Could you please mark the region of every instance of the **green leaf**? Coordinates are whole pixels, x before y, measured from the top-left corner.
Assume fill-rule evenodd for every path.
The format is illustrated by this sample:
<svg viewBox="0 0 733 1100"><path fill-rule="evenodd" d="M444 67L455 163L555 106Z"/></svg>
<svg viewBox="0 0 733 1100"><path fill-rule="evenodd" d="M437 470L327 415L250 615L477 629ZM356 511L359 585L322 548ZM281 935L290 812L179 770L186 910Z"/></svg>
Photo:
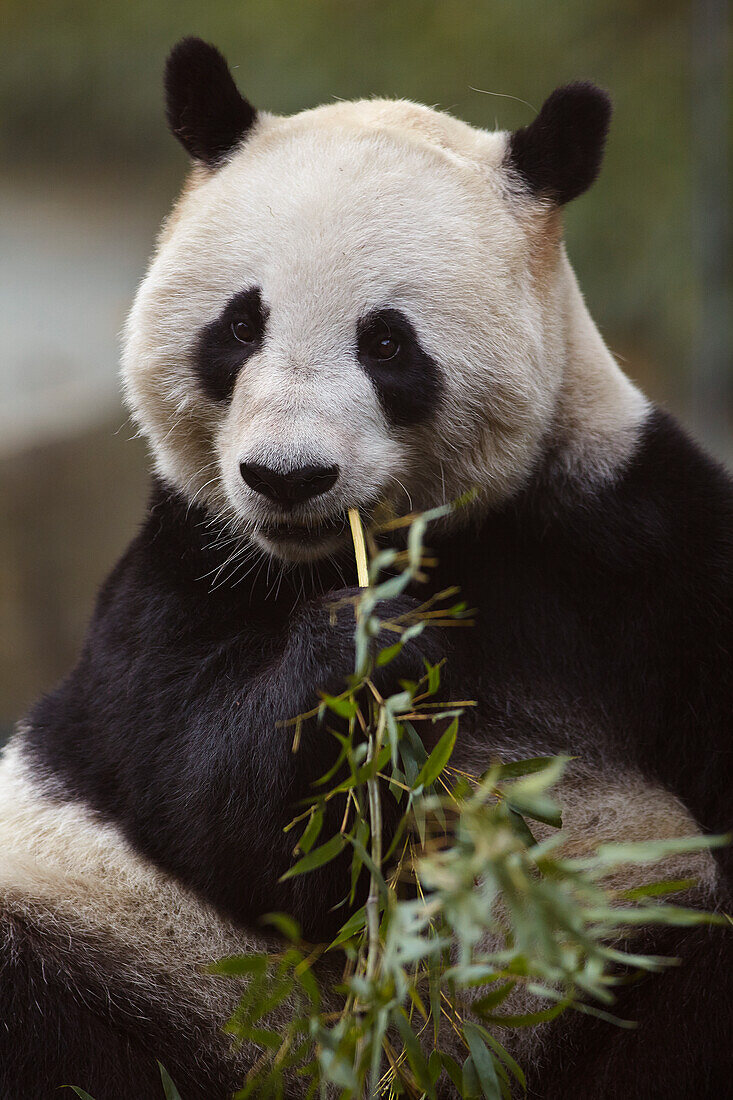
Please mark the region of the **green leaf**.
<svg viewBox="0 0 733 1100"><path fill-rule="evenodd" d="M402 1008L399 1006L392 1011L392 1019L400 1034L408 1061L420 1086L431 1098L435 1100L435 1090L426 1060L419 1042L412 1029L407 1016Z"/></svg>
<svg viewBox="0 0 733 1100"><path fill-rule="evenodd" d="M299 983L307 996L311 1004L310 1012L315 1012L319 1009L321 1000L320 990L314 974L310 966L297 967L294 972L296 979Z"/></svg>
<svg viewBox="0 0 733 1100"><path fill-rule="evenodd" d="M587 860L576 860L576 866L613 865L629 862L655 862L668 856L690 852L726 845L730 840L730 836L699 836L659 840L610 843L600 845L595 855Z"/></svg>
<svg viewBox="0 0 733 1100"><path fill-rule="evenodd" d="M412 984L408 986L408 993L413 1003L424 1020L428 1021L428 1014L424 1004L416 986ZM428 948L421 946L419 957L423 955ZM418 937L418 943L422 939Z"/></svg>
<svg viewBox="0 0 733 1100"><path fill-rule="evenodd" d="M680 927L688 927L705 924L722 925L727 923L724 915L669 905L658 904L654 905L644 905L633 908L624 908L611 906L590 908L585 911L584 916L591 921L602 921L611 925L618 924L640 925L651 924L663 924Z"/></svg>
<svg viewBox="0 0 733 1100"><path fill-rule="evenodd" d="M282 1045L283 1040L281 1035L271 1029L250 1027L244 1033L244 1037L259 1046L263 1046L269 1049L275 1050L279 1050Z"/></svg>
<svg viewBox="0 0 733 1100"><path fill-rule="evenodd" d="M444 1052L440 1052L440 1058L442 1066L448 1075L460 1096L463 1088L463 1075L461 1067L456 1060Z"/></svg>
<svg viewBox="0 0 733 1100"><path fill-rule="evenodd" d="M293 877L306 873L323 866L338 856L343 849L347 839L342 834L337 834L324 844L308 853L282 875L279 881L283 882Z"/></svg>
<svg viewBox="0 0 733 1100"><path fill-rule="evenodd" d="M339 696L333 696L326 693L322 693L321 698L324 704L332 711L341 717L347 718L351 718L355 716L358 710L358 703L351 695Z"/></svg>
<svg viewBox="0 0 733 1100"><path fill-rule="evenodd" d="M302 934L299 924L291 917L287 914L279 912L271 912L263 915L260 919L260 923L272 925L287 939L294 943L299 943L302 939Z"/></svg>
<svg viewBox="0 0 733 1100"><path fill-rule="evenodd" d="M345 839L351 844L363 863L374 877L378 885L383 896L387 897L389 893L387 886L380 868L375 864L371 856L367 851L363 844L357 837L349 835Z"/></svg>
<svg viewBox="0 0 733 1100"><path fill-rule="evenodd" d="M494 1052L504 1063L517 1080L524 1091L526 1092L526 1078L524 1072L514 1058L508 1053L500 1042L485 1029L480 1029L486 1042Z"/></svg>
<svg viewBox="0 0 733 1100"><path fill-rule="evenodd" d="M478 1100L481 1094L481 1088L477 1072L470 1054L465 1061L462 1068L462 1082L460 1093L462 1100Z"/></svg>
<svg viewBox="0 0 733 1100"><path fill-rule="evenodd" d="M436 694L440 686L441 671L441 667L440 663L431 665L426 662L427 677L428 681L427 688L427 692L430 696Z"/></svg>
<svg viewBox="0 0 733 1100"><path fill-rule="evenodd" d="M406 691L402 691L388 697L385 701L385 708L388 714L392 716L402 713L410 711L413 705L412 693Z"/></svg>
<svg viewBox="0 0 733 1100"><path fill-rule="evenodd" d="M376 658L376 663L377 667L382 667L388 664L399 655L403 647L402 640L396 643L379 651Z"/></svg>
<svg viewBox="0 0 733 1100"><path fill-rule="evenodd" d="M614 1015L596 1006L579 1002L573 1006L578 1011L587 1014L624 1029L633 1030L638 1027L638 1021L624 1019Z"/></svg>
<svg viewBox="0 0 733 1100"><path fill-rule="evenodd" d="M434 783L449 761L455 745L458 731L458 720L454 719L441 737L437 744L428 757L412 785L413 789L430 786Z"/></svg>
<svg viewBox="0 0 733 1100"><path fill-rule="evenodd" d="M486 1045L478 1029L468 1020L463 1027L463 1033L471 1054L472 1061L478 1077L484 1097L488 1100L501 1100L501 1092L492 1054Z"/></svg>
<svg viewBox="0 0 733 1100"><path fill-rule="evenodd" d="M556 828L562 828L561 809L553 799L546 795L540 794L526 797L516 797L513 793L506 801L507 807L520 815L525 816Z"/></svg>
<svg viewBox="0 0 733 1100"><path fill-rule="evenodd" d="M507 797L525 799L546 791L556 785L564 773L568 762L574 759L570 756L560 755L550 758L544 767L540 767L508 785L506 793Z"/></svg>
<svg viewBox="0 0 733 1100"><path fill-rule="evenodd" d="M94 1098L88 1093L79 1087L74 1085L64 1085L60 1087L72 1089L81 1100L94 1100Z"/></svg>
<svg viewBox="0 0 733 1100"><path fill-rule="evenodd" d="M210 973L232 977L260 975L264 973L270 960L264 955L249 955L247 956L231 956L223 958L213 963L207 968Z"/></svg>
<svg viewBox="0 0 733 1100"><path fill-rule="evenodd" d="M352 1063L348 1057L342 1055L325 1047L319 1051L319 1058L323 1075L327 1080L338 1086L349 1091L355 1096L358 1092L359 1085L354 1072Z"/></svg>
<svg viewBox="0 0 733 1100"><path fill-rule="evenodd" d="M511 823L520 838L527 847L534 847L537 841L526 822L523 816L511 807L507 806L508 811Z"/></svg>
<svg viewBox="0 0 733 1100"><path fill-rule="evenodd" d="M365 763L358 768L355 775L356 785L361 785L374 776L378 772L382 770L389 760L391 752L389 745L383 745L377 757L372 760Z"/></svg>
<svg viewBox="0 0 733 1100"><path fill-rule="evenodd" d="M164 1066L159 1062L157 1062L162 1082L166 1100L181 1100L180 1094Z"/></svg>
<svg viewBox="0 0 733 1100"><path fill-rule="evenodd" d="M349 904L353 905L360 876L363 869L363 863L361 851L366 849L370 833L370 828L369 823L365 818L361 818L357 824L355 835L356 839L359 843L360 847L353 846L351 865L351 877L349 899Z"/></svg>
<svg viewBox="0 0 733 1100"><path fill-rule="evenodd" d="M339 946L363 931L366 924L366 911L365 907L361 907L344 923L337 935L328 948L328 951Z"/></svg>
<svg viewBox="0 0 733 1100"><path fill-rule="evenodd" d="M687 890L696 885L696 879L682 879L678 880L664 880L654 882L624 891L621 896L628 900L637 900L646 897L662 896Z"/></svg>
<svg viewBox="0 0 733 1100"><path fill-rule="evenodd" d="M310 816L305 829L298 843L297 848L305 854L309 852L318 838L323 824L323 811L319 808L314 808Z"/></svg>
<svg viewBox="0 0 733 1100"><path fill-rule="evenodd" d="M494 1009L508 997L516 985L516 981L508 981L489 992L472 1004L472 1011L476 1012L480 1015L485 1013Z"/></svg>
<svg viewBox="0 0 733 1100"><path fill-rule="evenodd" d="M554 757L538 757L525 759L500 765L498 771L498 780L501 781L509 779L514 779L541 771L548 767L553 761Z"/></svg>
<svg viewBox="0 0 733 1100"><path fill-rule="evenodd" d="M435 1086L442 1071L442 1066L440 1054L438 1050L434 1049L431 1053L428 1060L428 1069L432 1081Z"/></svg>

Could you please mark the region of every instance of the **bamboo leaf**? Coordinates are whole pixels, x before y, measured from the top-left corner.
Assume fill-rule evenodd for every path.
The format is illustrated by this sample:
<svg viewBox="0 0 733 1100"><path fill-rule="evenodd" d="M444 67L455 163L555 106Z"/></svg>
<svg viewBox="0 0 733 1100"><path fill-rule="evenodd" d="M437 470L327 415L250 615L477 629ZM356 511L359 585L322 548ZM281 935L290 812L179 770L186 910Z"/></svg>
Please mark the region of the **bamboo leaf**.
<svg viewBox="0 0 733 1100"><path fill-rule="evenodd" d="M260 975L264 973L268 964L268 958L264 955L249 955L245 956L231 956L220 959L207 967L209 973L235 977Z"/></svg>
<svg viewBox="0 0 733 1100"><path fill-rule="evenodd" d="M462 1069L456 1060L446 1053L440 1051L440 1057L442 1066L460 1095L463 1088L463 1076Z"/></svg>
<svg viewBox="0 0 733 1100"><path fill-rule="evenodd" d="M432 696L437 693L440 686L441 672L441 667L440 663L432 665L426 662L427 677L428 681L427 688L427 693Z"/></svg>
<svg viewBox="0 0 733 1100"><path fill-rule="evenodd" d="M440 1054L438 1050L434 1049L431 1053L428 1060L428 1069L433 1085L436 1085L442 1071L442 1066Z"/></svg>
<svg viewBox="0 0 733 1100"><path fill-rule="evenodd" d="M354 698L348 695L339 697L330 695L326 693L322 693L321 698L324 704L332 711L341 717L347 718L351 718L356 715L358 708L358 703Z"/></svg>
<svg viewBox="0 0 733 1100"><path fill-rule="evenodd" d="M302 938L302 934L299 924L291 917L287 914L278 912L266 913L260 918L260 922L274 926L284 937L294 943L299 943Z"/></svg>
<svg viewBox="0 0 733 1100"><path fill-rule="evenodd" d="M694 910L670 905L658 904L654 905L644 905L634 908L625 908L610 906L586 909L586 919L593 921L603 921L610 925L632 925L663 924L681 927L690 927L704 924L723 925L727 923L724 914Z"/></svg>
<svg viewBox="0 0 733 1100"><path fill-rule="evenodd" d="M528 847L534 847L537 842L534 836L522 815L515 810L508 806L507 807L510 819L515 831L526 845Z"/></svg>
<svg viewBox="0 0 733 1100"><path fill-rule="evenodd" d="M597 865L610 866L630 862L634 863L655 862L672 855L698 851L713 847L723 846L729 843L730 836L699 836L659 840L610 843L600 845L595 855L587 860L576 860L577 867L591 867Z"/></svg>
<svg viewBox="0 0 733 1100"><path fill-rule="evenodd" d="M486 1100L501 1100L501 1092L492 1054L486 1045L479 1031L469 1020L464 1023L463 1030L464 1036L469 1048L474 1067L476 1071L483 1094Z"/></svg>
<svg viewBox="0 0 733 1100"><path fill-rule="evenodd" d="M180 1094L164 1066L159 1062L157 1062L162 1082L166 1100L181 1100Z"/></svg>
<svg viewBox="0 0 733 1100"><path fill-rule="evenodd" d="M624 891L621 896L628 900L636 900L647 897L656 897L684 891L696 885L696 879L683 879L679 880L663 880L654 882Z"/></svg>
<svg viewBox="0 0 733 1100"><path fill-rule="evenodd" d="M517 813L559 829L562 825L561 809L555 801L548 796L540 794L530 797L516 797L513 793L506 801L507 807Z"/></svg>
<svg viewBox="0 0 733 1100"><path fill-rule="evenodd" d="M462 1100L479 1100L481 1093L481 1087L477 1072L470 1054L465 1061L462 1068L462 1081L460 1093Z"/></svg>
<svg viewBox="0 0 733 1100"><path fill-rule="evenodd" d="M403 1009L399 1006L392 1011L392 1019L399 1032L409 1064L421 1088L434 1100L436 1095L435 1090L427 1064L421 1047L411 1027L408 1019Z"/></svg>
<svg viewBox="0 0 733 1100"><path fill-rule="evenodd" d="M351 844L363 863L374 877L378 885L383 896L387 897L389 892L381 870L377 866L361 841L356 837L348 835L345 839Z"/></svg>
<svg viewBox="0 0 733 1100"><path fill-rule="evenodd" d="M458 730L458 720L454 719L442 736L420 770L412 786L414 790L432 785L446 766L454 749Z"/></svg>
<svg viewBox="0 0 733 1100"><path fill-rule="evenodd" d="M508 981L483 996L472 1004L472 1010L480 1015L485 1013L494 1009L506 999L515 987L516 981Z"/></svg>
<svg viewBox="0 0 733 1100"><path fill-rule="evenodd" d="M270 1029L250 1027L243 1036L256 1045L265 1047L274 1050L279 1050L282 1045L282 1037L276 1032Z"/></svg>
<svg viewBox="0 0 733 1100"><path fill-rule="evenodd" d="M282 882L294 877L314 870L328 863L338 856L343 849L347 839L340 834L336 834L329 841L307 854L292 867L282 875L279 881Z"/></svg>
<svg viewBox="0 0 733 1100"><path fill-rule="evenodd" d="M499 765L498 778L499 781L518 778L541 771L548 767L553 761L554 757L537 757Z"/></svg>
<svg viewBox="0 0 733 1100"><path fill-rule="evenodd" d="M336 937L329 946L328 950L336 948L363 931L366 924L366 910L363 905L359 910L352 914L342 926Z"/></svg>
<svg viewBox="0 0 733 1100"><path fill-rule="evenodd" d="M494 1052L504 1063L517 1080L524 1091L526 1092L526 1078L524 1072L514 1058L510 1055L499 1041L485 1029L478 1029L482 1032L484 1039Z"/></svg>
<svg viewBox="0 0 733 1100"><path fill-rule="evenodd" d="M305 829L297 845L298 850L306 854L311 850L320 833L323 823L324 816L323 812L320 808L316 807L311 814Z"/></svg>
<svg viewBox="0 0 733 1100"><path fill-rule="evenodd" d="M296 979L304 991L310 1002L310 1013L317 1011L320 1006L321 998L319 986L312 969L308 965L296 968L294 972Z"/></svg>
<svg viewBox="0 0 733 1100"><path fill-rule="evenodd" d="M403 647L402 640L396 643L379 651L376 658L376 663L377 667L384 667L399 655Z"/></svg>

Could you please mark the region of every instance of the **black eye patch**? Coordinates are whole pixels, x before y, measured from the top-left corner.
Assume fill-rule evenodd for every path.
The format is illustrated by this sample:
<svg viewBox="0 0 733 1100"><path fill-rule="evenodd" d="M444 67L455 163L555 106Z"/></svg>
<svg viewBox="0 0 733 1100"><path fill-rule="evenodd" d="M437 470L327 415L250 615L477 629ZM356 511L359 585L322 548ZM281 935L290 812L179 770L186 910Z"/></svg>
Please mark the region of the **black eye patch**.
<svg viewBox="0 0 733 1100"><path fill-rule="evenodd" d="M269 311L263 306L260 289L256 287L237 292L228 302L217 318L203 327L195 339L193 350L193 364L197 377L206 396L215 401L226 401L230 399L240 370L248 358L262 348Z"/></svg>
<svg viewBox="0 0 733 1100"><path fill-rule="evenodd" d="M375 310L359 321L357 328L357 358L371 380L387 417L394 425L403 426L419 422L427 418L437 407L443 387L439 369L436 363L421 346L414 328L404 314L394 309Z"/></svg>

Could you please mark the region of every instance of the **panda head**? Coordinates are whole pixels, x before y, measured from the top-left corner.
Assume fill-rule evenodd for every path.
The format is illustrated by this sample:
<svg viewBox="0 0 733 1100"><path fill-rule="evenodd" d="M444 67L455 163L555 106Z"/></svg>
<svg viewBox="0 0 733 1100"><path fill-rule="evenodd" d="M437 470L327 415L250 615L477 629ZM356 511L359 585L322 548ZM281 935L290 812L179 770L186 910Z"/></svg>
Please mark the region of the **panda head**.
<svg viewBox="0 0 733 1100"><path fill-rule="evenodd" d="M568 338L565 326L569 274L562 247L559 207L588 188L598 171L610 115L608 96L590 84L572 84L553 93L530 126L514 133L480 131L436 111L404 101L340 102L285 118L255 111L240 94L220 53L198 39L185 39L170 54L165 75L169 126L194 160L191 177L163 232L127 323L123 363L126 396L151 445L159 475L282 561L315 559L336 549L350 506L366 512L385 499L399 511L429 507L474 488L486 506L507 498L526 481L553 427Z"/></svg>

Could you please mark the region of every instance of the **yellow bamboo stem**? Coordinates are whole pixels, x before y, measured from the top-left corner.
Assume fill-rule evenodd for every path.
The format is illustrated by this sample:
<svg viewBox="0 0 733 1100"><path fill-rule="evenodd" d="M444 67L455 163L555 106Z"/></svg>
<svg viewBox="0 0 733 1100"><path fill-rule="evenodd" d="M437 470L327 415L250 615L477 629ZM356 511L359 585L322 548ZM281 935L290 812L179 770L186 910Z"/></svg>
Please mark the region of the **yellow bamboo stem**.
<svg viewBox="0 0 733 1100"><path fill-rule="evenodd" d="M351 507L348 512L356 560L358 583L361 588L369 587L368 564L363 526L358 510Z"/></svg>

